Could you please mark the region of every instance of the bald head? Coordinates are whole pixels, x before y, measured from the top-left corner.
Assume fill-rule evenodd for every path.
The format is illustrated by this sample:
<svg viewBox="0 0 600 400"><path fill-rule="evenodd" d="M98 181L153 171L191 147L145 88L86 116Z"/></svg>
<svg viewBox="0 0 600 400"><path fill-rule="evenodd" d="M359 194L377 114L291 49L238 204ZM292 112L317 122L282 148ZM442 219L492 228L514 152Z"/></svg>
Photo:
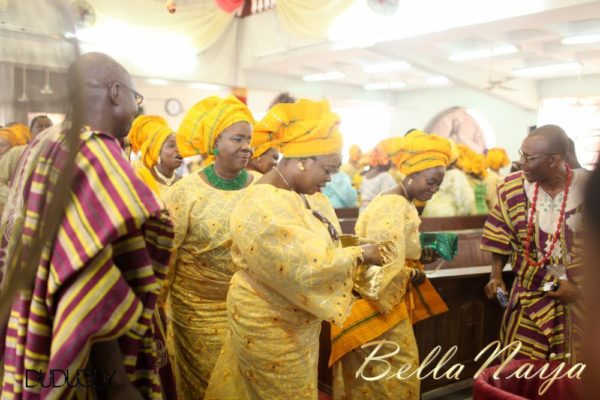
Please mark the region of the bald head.
<svg viewBox="0 0 600 400"><path fill-rule="evenodd" d="M108 55L100 53L86 53L77 58L69 68L67 78L68 91L74 110L82 113L84 124L89 125L95 129L109 133L116 137L125 137L138 110L136 102L133 82L130 75L124 67Z"/></svg>
<svg viewBox="0 0 600 400"><path fill-rule="evenodd" d="M569 148L569 139L564 130L560 127L556 125L545 125L533 130L528 136L528 138L534 138L540 141L545 149L544 152L547 154L555 154L559 155L563 158L566 158Z"/></svg>
<svg viewBox="0 0 600 400"><path fill-rule="evenodd" d="M74 93L75 89L85 85L107 85L113 82L119 82L122 80L131 80L130 76L126 69L111 57L102 53L93 52L84 54L77 58L70 66L67 75L69 93Z"/></svg>

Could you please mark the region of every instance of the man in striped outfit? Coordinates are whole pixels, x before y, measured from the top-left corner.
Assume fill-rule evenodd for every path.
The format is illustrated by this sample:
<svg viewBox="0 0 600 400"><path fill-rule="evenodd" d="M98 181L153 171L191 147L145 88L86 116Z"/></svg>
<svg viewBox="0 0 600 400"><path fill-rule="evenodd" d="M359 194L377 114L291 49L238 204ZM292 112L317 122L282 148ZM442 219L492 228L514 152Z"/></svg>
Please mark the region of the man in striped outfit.
<svg viewBox="0 0 600 400"><path fill-rule="evenodd" d="M519 163L522 171L511 174L498 187L498 203L488 217L484 228L481 249L493 253L493 262L491 278L485 289L488 298L495 298L498 289L506 290L502 277L502 269L509 260L516 276L502 324L500 338L504 346L516 341L520 341L522 346L516 358L578 360L581 316L579 287L582 279L581 256L581 208L587 172L583 170L572 170L565 161L569 144L565 133L559 126L547 125L534 130L522 143Z"/></svg>
<svg viewBox="0 0 600 400"><path fill-rule="evenodd" d="M110 57L99 53L88 53L78 58L70 68L68 78L75 119L81 119L82 129L72 130L69 122L47 130L35 138L20 157L2 220L0 244L0 295L4 296L16 285L20 288L13 298L8 321L0 326L0 356L2 360L2 399L78 398L155 399L161 398L157 361L157 351L153 337L152 318L159 289L171 252L173 233L171 223L162 204L135 174L119 144L119 139L127 135L141 100L127 71ZM77 140L74 159L69 158L68 142ZM61 190L65 170L72 172L72 180ZM57 210L51 206L62 194L65 204Z"/></svg>

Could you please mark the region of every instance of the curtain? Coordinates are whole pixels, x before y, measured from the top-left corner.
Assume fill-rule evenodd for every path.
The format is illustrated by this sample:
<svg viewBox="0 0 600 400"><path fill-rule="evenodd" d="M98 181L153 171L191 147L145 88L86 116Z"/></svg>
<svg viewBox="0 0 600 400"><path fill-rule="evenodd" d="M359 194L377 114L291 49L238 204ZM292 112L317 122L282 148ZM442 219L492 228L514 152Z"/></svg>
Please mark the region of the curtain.
<svg viewBox="0 0 600 400"><path fill-rule="evenodd" d="M329 27L335 18L336 18L350 6L356 0L277 0L276 11L283 27L291 33L300 36L315 38L326 37Z"/></svg>

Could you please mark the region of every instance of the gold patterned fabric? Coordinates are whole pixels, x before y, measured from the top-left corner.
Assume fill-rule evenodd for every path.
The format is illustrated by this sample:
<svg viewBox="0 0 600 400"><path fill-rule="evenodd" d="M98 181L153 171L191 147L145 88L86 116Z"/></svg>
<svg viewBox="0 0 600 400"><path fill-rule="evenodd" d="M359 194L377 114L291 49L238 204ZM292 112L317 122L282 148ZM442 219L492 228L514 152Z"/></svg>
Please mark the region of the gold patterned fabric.
<svg viewBox="0 0 600 400"><path fill-rule="evenodd" d="M202 399L212 371L222 346L224 336L228 329L225 302L231 278L236 268L230 256L231 243L230 216L235 206L245 191L222 191L209 186L197 173L188 175L168 189L163 197L175 225L175 238L176 256L170 271L166 311L169 322L167 330L167 347L171 356L175 372L179 399Z"/></svg>
<svg viewBox="0 0 600 400"><path fill-rule="evenodd" d="M299 195L264 184L258 184L250 188L233 212L231 221L233 242L232 255L240 269L233 277L227 300L227 312L230 330L211 378L205 399L296 399L317 400L317 367L321 321L326 320L341 326L351 307L352 277L360 251L358 247L341 248L339 242L332 240L326 226L307 209ZM321 193L308 197L311 207L321 212L340 230L334 211L326 198Z"/></svg>
<svg viewBox="0 0 600 400"><path fill-rule="evenodd" d="M297 103L280 103L273 106L261 121L255 127L252 140L255 146L264 143L272 143L287 158L297 158L339 153L342 148L342 136L338 129L340 120L338 115L332 112L329 104L326 100L320 101L313 101L301 98Z"/></svg>
<svg viewBox="0 0 600 400"><path fill-rule="evenodd" d="M393 241L393 261L381 268L372 267L359 271L355 279L361 281L369 277L378 287L378 296L371 301L382 314L389 314L397 307L405 307L404 302L408 287L410 270L407 266L408 260L416 260L420 258L421 250L418 230L420 225L418 213L414 205L401 196L395 195L380 195L374 199L360 215L356 225L356 234L360 237L381 241ZM355 373L373 349L357 347L345 355L334 364L333 394L335 400L348 399L419 399L420 384L417 378L400 381L394 378L375 381L365 381L361 378L355 378ZM402 346L398 354L386 360L392 365L392 371L397 371L405 362L416 367L418 363L418 352L410 318L406 318L373 340L392 340ZM355 334L360 336L361 326L344 326L343 332L336 335L338 338L351 336ZM366 372L370 377L378 374L376 367Z"/></svg>

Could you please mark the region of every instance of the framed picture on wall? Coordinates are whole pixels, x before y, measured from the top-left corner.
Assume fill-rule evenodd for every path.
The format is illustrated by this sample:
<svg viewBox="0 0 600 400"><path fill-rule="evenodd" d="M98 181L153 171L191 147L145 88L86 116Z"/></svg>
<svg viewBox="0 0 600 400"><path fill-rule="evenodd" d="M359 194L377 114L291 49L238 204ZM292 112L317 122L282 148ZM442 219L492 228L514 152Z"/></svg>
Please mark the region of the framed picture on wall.
<svg viewBox="0 0 600 400"><path fill-rule="evenodd" d="M457 106L445 110L436 115L426 126L425 131L447 137L453 140L458 144L466 144L473 150L482 154L487 147L487 145L484 134L482 129L478 122L468 113L466 108Z"/></svg>

